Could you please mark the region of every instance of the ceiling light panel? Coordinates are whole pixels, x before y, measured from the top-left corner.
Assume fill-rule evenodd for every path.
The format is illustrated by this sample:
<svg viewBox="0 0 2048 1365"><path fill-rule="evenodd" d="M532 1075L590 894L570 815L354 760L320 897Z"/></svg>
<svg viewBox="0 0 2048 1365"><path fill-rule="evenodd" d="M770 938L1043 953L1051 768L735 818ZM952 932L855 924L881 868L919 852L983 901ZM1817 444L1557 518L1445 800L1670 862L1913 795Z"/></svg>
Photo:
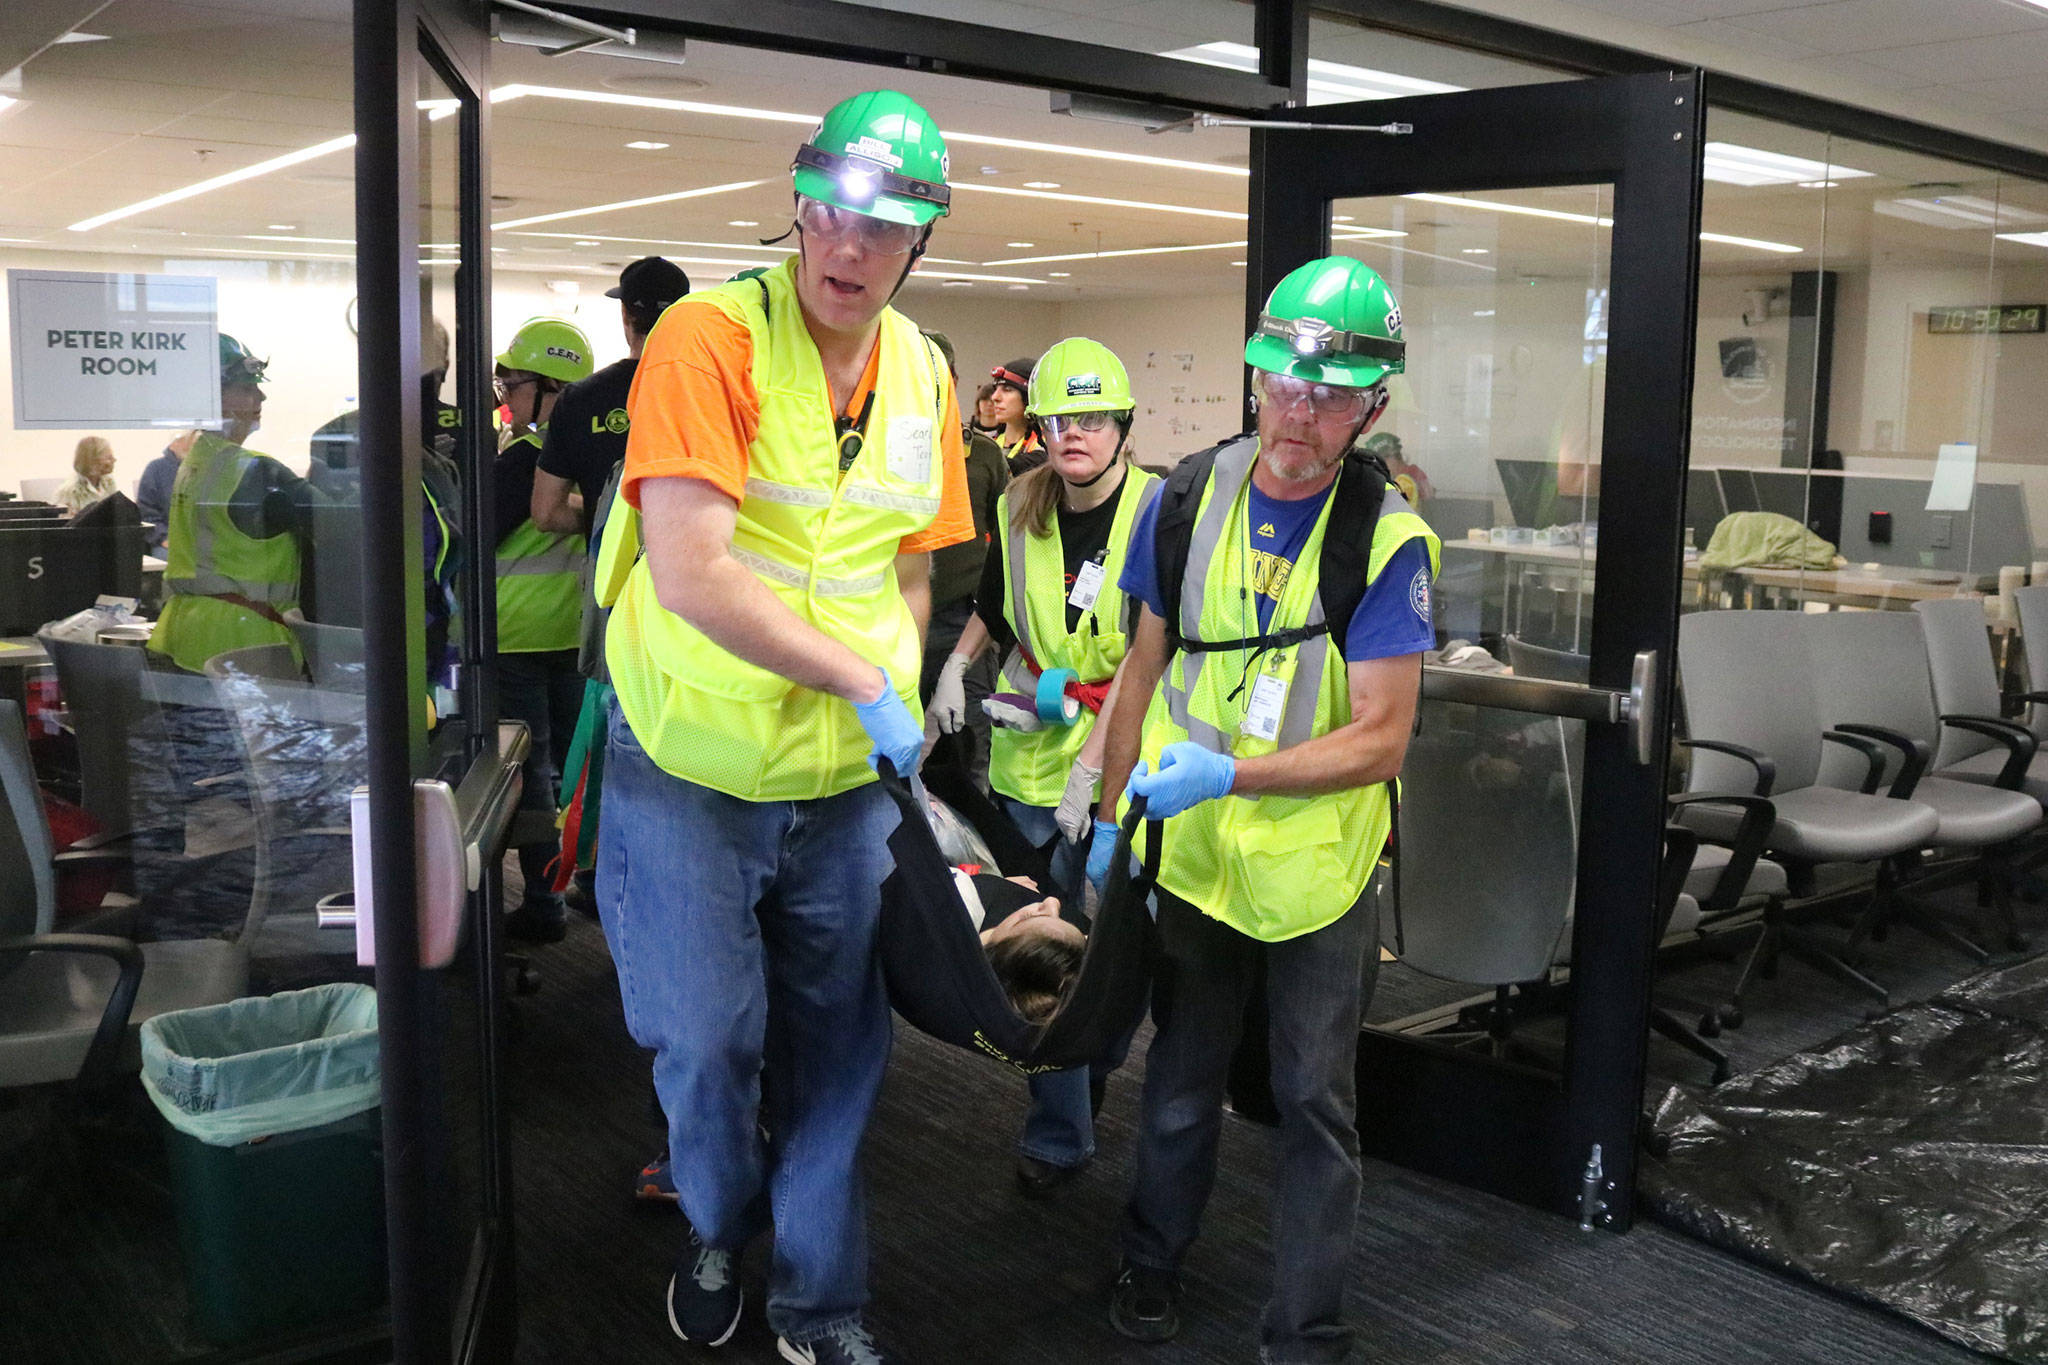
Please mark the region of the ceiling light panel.
<svg viewBox="0 0 2048 1365"><path fill-rule="evenodd" d="M1462 91L1465 87L1310 57L1307 63L1307 92L1309 105L1340 103ZM1165 52L1162 56L1256 74L1259 68L1259 48L1243 44L1227 42L1213 42Z"/></svg>
<svg viewBox="0 0 2048 1365"><path fill-rule="evenodd" d="M1703 149L1703 177L1708 180L1745 187L1773 186L1871 177L1871 172L1724 142L1708 142Z"/></svg>
<svg viewBox="0 0 2048 1365"><path fill-rule="evenodd" d="M716 185L530 216L492 224L494 229L520 227L572 218L619 211L739 191L770 183L766 180L751 180Z"/></svg>

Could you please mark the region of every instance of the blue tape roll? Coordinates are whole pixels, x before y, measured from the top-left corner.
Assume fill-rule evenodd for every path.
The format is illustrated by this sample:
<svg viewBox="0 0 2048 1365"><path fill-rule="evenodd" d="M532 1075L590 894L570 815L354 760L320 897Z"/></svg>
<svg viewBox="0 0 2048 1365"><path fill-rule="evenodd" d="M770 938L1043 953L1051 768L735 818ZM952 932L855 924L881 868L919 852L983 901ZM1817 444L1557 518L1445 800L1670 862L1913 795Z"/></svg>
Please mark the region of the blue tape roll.
<svg viewBox="0 0 2048 1365"><path fill-rule="evenodd" d="M1035 708L1040 719L1048 723L1071 725L1078 717L1081 703L1065 694L1069 684L1077 681L1078 675L1074 669L1060 668L1045 671L1040 676L1035 696Z"/></svg>

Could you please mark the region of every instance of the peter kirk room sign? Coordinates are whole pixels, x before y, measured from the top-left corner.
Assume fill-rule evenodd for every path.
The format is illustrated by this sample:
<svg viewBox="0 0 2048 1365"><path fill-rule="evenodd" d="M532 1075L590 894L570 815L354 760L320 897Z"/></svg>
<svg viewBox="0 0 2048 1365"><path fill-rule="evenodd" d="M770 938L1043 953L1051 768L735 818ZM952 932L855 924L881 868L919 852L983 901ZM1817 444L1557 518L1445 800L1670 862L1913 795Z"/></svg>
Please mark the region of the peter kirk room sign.
<svg viewBox="0 0 2048 1365"><path fill-rule="evenodd" d="M24 429L186 428L219 422L216 282L213 278L136 273L8 270L8 286L15 428Z"/></svg>

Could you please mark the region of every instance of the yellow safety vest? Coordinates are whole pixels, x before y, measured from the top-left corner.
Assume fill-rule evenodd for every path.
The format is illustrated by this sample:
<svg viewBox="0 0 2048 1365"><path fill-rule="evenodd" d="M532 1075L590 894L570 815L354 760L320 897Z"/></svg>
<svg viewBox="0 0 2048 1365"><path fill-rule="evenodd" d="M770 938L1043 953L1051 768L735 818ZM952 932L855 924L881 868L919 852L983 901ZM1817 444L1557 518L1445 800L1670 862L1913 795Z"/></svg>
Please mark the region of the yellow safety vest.
<svg viewBox="0 0 2048 1365"><path fill-rule="evenodd" d="M1072 668L1084 684L1109 680L1127 652L1126 598L1120 584L1132 524L1162 485L1155 474L1127 465L1113 519L1099 594L1070 632L1066 626L1065 556L1056 515L1046 535L1034 535L1012 519L1008 492L1000 498L996 518L1009 595L1003 614L1019 644L1004 663L1003 676L1007 689L1035 696L1040 674L1024 661L1026 653L1044 669ZM1051 724L1029 733L998 726L992 733L989 779L992 789L1030 806L1052 807L1060 801L1072 766L1098 716L1084 707L1073 725Z"/></svg>
<svg viewBox="0 0 2048 1365"><path fill-rule="evenodd" d="M497 647L500 654L574 650L579 644L581 615L581 574L588 553L583 535L543 532L529 517L499 543L496 551ZM508 443L507 449L524 441L539 446L542 437L529 431Z"/></svg>
<svg viewBox="0 0 2048 1365"><path fill-rule="evenodd" d="M297 655L296 639L288 627L243 602L280 614L298 608L300 552L289 530L264 538L249 537L236 524L231 513L235 493L252 464L266 458L208 431L195 439L175 479L167 520L165 590L168 598L148 646L189 671L201 671L209 658L228 650L271 644L289 644Z"/></svg>
<svg viewBox="0 0 2048 1365"><path fill-rule="evenodd" d="M1254 940L1276 942L1306 934L1340 919L1360 896L1388 836L1392 816L1385 783L1312 797L1221 798L1203 803L1165 822L1159 885ZM1241 759L1265 755L1328 733L1351 720L1347 671L1337 642L1350 623L1342 622L1302 642L1253 656L1252 650L1174 654L1147 713L1141 755L1153 772L1166 745L1187 739ZM1265 631L1260 631L1252 603L1240 590L1252 580L1246 491L1258 446L1248 438L1220 450L1197 510L1181 593L1181 634L1190 640L1235 640L1323 624L1319 584L1321 549L1336 496L1334 488L1297 560ZM1374 533L1368 564L1368 585L1403 544L1419 538L1427 542L1433 574L1441 554L1438 538L1389 484ZM1245 733L1246 712L1262 675L1287 686L1274 740Z"/></svg>
<svg viewBox="0 0 2048 1365"><path fill-rule="evenodd" d="M750 374L762 408L730 550L802 620L885 668L905 705L916 711L921 651L916 625L897 583L894 564L901 540L929 525L940 511L943 475L940 433L953 416L944 409L943 370L916 325L891 308L881 318L877 383L861 452L842 477L831 396L815 344L804 327L791 261L755 278L695 293L749 329L753 350ZM606 637L607 659L623 714L650 758L679 778L746 800L800 800L833 795L874 780L866 759L872 747L851 704L735 657L659 603L648 567L641 558L638 512L622 518L615 513L602 538L596 581L598 603L613 607ZM658 326L645 364L660 364L662 333Z"/></svg>

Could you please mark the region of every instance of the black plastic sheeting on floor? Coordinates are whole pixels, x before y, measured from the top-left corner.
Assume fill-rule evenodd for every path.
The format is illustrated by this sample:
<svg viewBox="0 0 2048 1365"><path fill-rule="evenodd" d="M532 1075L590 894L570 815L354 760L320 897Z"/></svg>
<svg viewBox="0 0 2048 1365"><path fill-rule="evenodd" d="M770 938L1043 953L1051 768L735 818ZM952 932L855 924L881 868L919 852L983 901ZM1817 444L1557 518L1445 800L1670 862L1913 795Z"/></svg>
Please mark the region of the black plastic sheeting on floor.
<svg viewBox="0 0 2048 1365"><path fill-rule="evenodd" d="M1673 1088L1658 1108L1653 1155L1643 1165L1642 1190L1650 1215L1719 1246L1893 1310L1971 1348L2018 1362L2048 1362L2048 955L1974 977L1924 1003L1903 1007L1846 1033L1834 1042L1702 1093Z"/></svg>

